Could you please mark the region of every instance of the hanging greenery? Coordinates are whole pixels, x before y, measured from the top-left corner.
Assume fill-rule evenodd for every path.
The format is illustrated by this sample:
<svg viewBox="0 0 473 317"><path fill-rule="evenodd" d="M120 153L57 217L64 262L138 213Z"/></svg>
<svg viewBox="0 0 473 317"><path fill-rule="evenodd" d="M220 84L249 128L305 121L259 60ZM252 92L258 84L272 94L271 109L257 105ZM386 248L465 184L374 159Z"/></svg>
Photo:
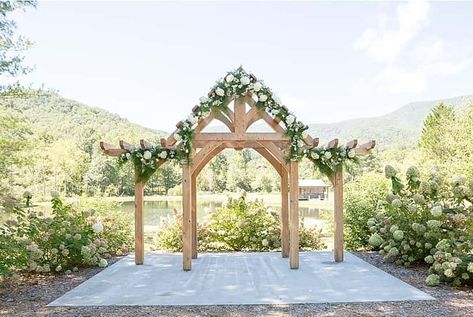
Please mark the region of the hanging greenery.
<svg viewBox="0 0 473 317"><path fill-rule="evenodd" d="M329 149L325 147L318 147L306 148L302 151L303 155L313 162L315 166L319 171L330 179L335 173L337 168L340 166L345 166L351 164L358 164L360 160L356 153L354 149L349 149L343 145L339 147L331 148Z"/></svg>
<svg viewBox="0 0 473 317"><path fill-rule="evenodd" d="M285 107L277 96L260 80L253 75L246 72L244 68L240 67L234 71L228 72L226 76L218 80L207 95L200 98L198 105L194 107L192 113L184 120L179 122L173 136L177 144L176 148L171 149L158 146L145 150L137 145L119 158L121 163L132 161L135 167L136 182L147 181L162 163L167 160L174 160L189 163L195 131L199 121L207 117L213 112L219 111L224 113L229 102L236 98L252 95L256 97L256 107L262 112L266 112L283 123L285 127L285 134L289 137L288 160L294 160L298 161L305 157L309 158L322 173L329 177L333 176L337 167L342 164L358 163L358 158L354 150L341 147L331 149L323 148L306 148L304 140L308 135L308 127L301 122Z"/></svg>
<svg viewBox="0 0 473 317"><path fill-rule="evenodd" d="M130 161L134 163L138 182L148 180L156 170L160 162L172 159L182 162L189 162L192 149L192 142L198 122L210 115L211 111L220 111L225 112L225 108L230 100L252 94L258 99L256 105L261 111L265 111L275 118L277 118L284 123L286 134L289 138L289 147L288 160L299 160L303 158L302 148L304 144L303 140L308 134L308 127L301 122L291 113L262 81L258 81L255 76L246 72L243 68L239 68L227 73L225 77L218 80L207 95L200 98L199 103L185 120L179 122L173 136L177 143L177 148L171 149L160 147L144 150L137 146L118 158L121 164Z"/></svg>

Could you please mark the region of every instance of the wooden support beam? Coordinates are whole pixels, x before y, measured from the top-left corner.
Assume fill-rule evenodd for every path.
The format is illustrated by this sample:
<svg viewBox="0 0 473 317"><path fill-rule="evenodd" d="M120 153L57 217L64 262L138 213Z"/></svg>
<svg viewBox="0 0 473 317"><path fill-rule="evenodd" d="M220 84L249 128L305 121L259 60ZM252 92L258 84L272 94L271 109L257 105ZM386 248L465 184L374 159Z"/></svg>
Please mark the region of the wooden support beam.
<svg viewBox="0 0 473 317"><path fill-rule="evenodd" d="M284 164L284 163L286 159L284 154L280 148L273 142L269 141L258 141L258 143L262 145L265 148L282 164Z"/></svg>
<svg viewBox="0 0 473 317"><path fill-rule="evenodd" d="M115 148L111 145L107 143L103 142L100 142L100 146L105 155L116 157L119 156L128 152L127 150L119 148Z"/></svg>
<svg viewBox="0 0 473 317"><path fill-rule="evenodd" d="M147 140L141 139L140 141L140 145L143 150L148 150L154 148L154 145L149 142L145 141Z"/></svg>
<svg viewBox="0 0 473 317"><path fill-rule="evenodd" d="M281 162L270 153L267 149L263 148L258 148L254 150L256 151L264 157L274 168L278 174L282 177L283 174L287 172L284 165L284 162Z"/></svg>
<svg viewBox="0 0 473 317"><path fill-rule="evenodd" d="M332 149L337 147L338 145L339 140L336 138L332 140L327 144L326 148L328 149Z"/></svg>
<svg viewBox="0 0 473 317"><path fill-rule="evenodd" d="M317 137L318 138L313 138L312 147L314 147L314 148L318 146L319 144L319 138Z"/></svg>
<svg viewBox="0 0 473 317"><path fill-rule="evenodd" d="M160 146L162 147L166 147L167 146L166 139L164 138L160 138Z"/></svg>
<svg viewBox="0 0 473 317"><path fill-rule="evenodd" d="M130 151L134 149L134 146L133 145L122 140L119 141L120 148Z"/></svg>
<svg viewBox="0 0 473 317"><path fill-rule="evenodd" d="M374 140L371 141L360 145L354 149L356 154L359 155L366 155L370 154L372 149L376 146L376 141Z"/></svg>
<svg viewBox="0 0 473 317"><path fill-rule="evenodd" d="M286 259L289 255L289 247L290 243L289 230L289 216L288 212L289 208L288 191L289 187L288 180L288 170L283 170L281 177L281 241L282 257Z"/></svg>
<svg viewBox="0 0 473 317"><path fill-rule="evenodd" d="M234 119L235 133L233 136L234 140L244 140L245 138L246 126L245 118L246 110L245 102L243 98L237 98L234 102Z"/></svg>
<svg viewBox="0 0 473 317"><path fill-rule="evenodd" d="M183 255L183 271L190 271L192 267L192 229L191 206L191 199L192 183L191 166L188 164L183 164L182 169L183 174L182 179L183 207L183 216L182 233Z"/></svg>
<svg viewBox="0 0 473 317"><path fill-rule="evenodd" d="M216 113L215 115L215 119L218 120L224 124L231 132L235 132L235 128L234 123L230 121L230 119L225 116L221 113Z"/></svg>
<svg viewBox="0 0 473 317"><path fill-rule="evenodd" d="M348 149L352 149L357 147L358 141L357 139L354 139L352 140L346 144L346 148Z"/></svg>
<svg viewBox="0 0 473 317"><path fill-rule="evenodd" d="M279 141L284 140L286 141L290 139L285 135L281 133L245 133L244 130L240 137L238 133L205 133L197 134L194 139L196 141ZM237 131L237 129L234 130Z"/></svg>
<svg viewBox="0 0 473 317"><path fill-rule="evenodd" d="M197 220L197 190L196 181L197 177L193 174L191 178L191 210L192 232L192 259L197 259L198 255L198 243Z"/></svg>
<svg viewBox="0 0 473 317"><path fill-rule="evenodd" d="M255 149L260 148L266 148L265 146L258 142L261 142L259 141L251 140L248 140L244 141L222 141L222 144L224 148L234 148L239 147ZM192 143L194 148L199 149L205 148L211 141L205 141L201 140L197 141L194 140ZM272 141L270 142L274 144L279 148L283 148L287 147L288 141L283 140L285 141Z"/></svg>
<svg viewBox="0 0 473 317"><path fill-rule="evenodd" d="M334 258L336 262L342 262L344 258L344 235L343 230L344 222L343 207L344 209L343 196L343 166L339 165L336 170L333 178L334 192Z"/></svg>
<svg viewBox="0 0 473 317"><path fill-rule="evenodd" d="M222 145L222 142L216 141L211 141L213 142L208 142L207 145L198 152L197 153L193 158L192 163L192 174L199 174L195 172L197 169L202 168L208 163L208 161L212 159L216 154L212 155L212 154L215 150L216 149ZM220 152L221 150L217 151Z"/></svg>
<svg viewBox="0 0 473 317"><path fill-rule="evenodd" d="M144 208L144 182L140 181L135 184L135 264L142 265L144 261L144 222L143 218Z"/></svg>
<svg viewBox="0 0 473 317"><path fill-rule="evenodd" d="M289 230L290 240L289 259L291 269L299 269L299 215L298 200L299 196L298 191L299 191L298 184L298 162L291 160L289 163L289 167L290 171L289 175L290 191L290 201Z"/></svg>

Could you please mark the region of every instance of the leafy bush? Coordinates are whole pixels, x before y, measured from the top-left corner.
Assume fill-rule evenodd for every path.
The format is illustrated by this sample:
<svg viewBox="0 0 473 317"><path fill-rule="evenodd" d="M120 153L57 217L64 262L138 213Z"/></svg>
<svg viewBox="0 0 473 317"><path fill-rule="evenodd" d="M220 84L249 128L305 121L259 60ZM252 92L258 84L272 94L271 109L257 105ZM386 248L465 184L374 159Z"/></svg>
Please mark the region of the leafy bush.
<svg viewBox="0 0 473 317"><path fill-rule="evenodd" d="M426 179L421 179L420 174L417 168L411 167L407 170L405 184L398 178L396 170L390 166L386 166L386 177L392 181L392 192L388 193L385 199L378 202L378 211L375 217L369 219L367 223L372 234L368 241L373 247L378 248L386 260L393 261L397 264L408 266L414 263L423 261L430 265L431 274L426 281L430 285L435 285L443 280L458 285L472 283L473 263L473 208L471 204L473 200L473 180L468 181L465 177L458 177L448 183L434 168Z"/></svg>
<svg viewBox="0 0 473 317"><path fill-rule="evenodd" d="M280 237L281 229L279 215L265 207L263 203L257 200L253 201L247 201L244 195L237 199L229 199L223 207L210 214L203 223L198 225L198 243L199 251L267 251L279 249L281 245ZM158 248L170 251L182 251L182 231L181 226L183 217L175 211L174 219L165 219L161 225L161 228L156 237L156 244ZM321 249L325 246L321 240L321 231L313 228L306 228L301 224L300 229L300 248L307 250Z"/></svg>
<svg viewBox="0 0 473 317"><path fill-rule="evenodd" d="M96 223L103 223L103 228L102 237L107 241L108 251L114 255L122 255L127 253L134 248L134 238L132 234L133 219L130 214L123 213L119 203L106 201L96 198L85 198L81 200L79 205L81 210L90 216L89 221Z"/></svg>
<svg viewBox="0 0 473 317"><path fill-rule="evenodd" d="M345 212L345 238L347 250L356 250L368 246L368 239L371 233L366 221L376 215L377 211L376 205L378 201L384 198L387 191L388 183L382 175L378 174L364 174L355 181L346 185Z"/></svg>
<svg viewBox="0 0 473 317"><path fill-rule="evenodd" d="M123 253L129 246L132 238L130 227L122 222L118 222L118 227L114 218L107 218L102 216L93 209L79 211L64 203L59 198L52 198L52 210L50 214L46 215L33 209L15 209L16 219L7 221L5 225L0 228L0 242L1 246L0 271L1 275L8 275L14 270L25 270L42 273L68 272L84 265L97 265L101 267L107 267L107 259L113 255Z"/></svg>

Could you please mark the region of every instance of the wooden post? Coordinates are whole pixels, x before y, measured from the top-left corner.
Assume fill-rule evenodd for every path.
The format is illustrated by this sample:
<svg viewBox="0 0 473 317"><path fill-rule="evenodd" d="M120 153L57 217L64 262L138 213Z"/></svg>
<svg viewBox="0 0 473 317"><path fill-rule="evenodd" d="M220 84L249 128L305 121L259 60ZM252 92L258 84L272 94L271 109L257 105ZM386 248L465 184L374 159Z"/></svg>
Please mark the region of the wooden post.
<svg viewBox="0 0 473 317"><path fill-rule="evenodd" d="M289 221L290 237L290 248L289 252L290 266L291 269L299 269L299 231L298 233L299 225L299 219L298 196L298 162L290 160L289 167L290 171L289 175L290 179L290 217Z"/></svg>
<svg viewBox="0 0 473 317"><path fill-rule="evenodd" d="M344 236L343 229L344 223L343 208L343 169L342 165L337 167L333 180L334 190L334 257L336 262L342 262L344 258Z"/></svg>
<svg viewBox="0 0 473 317"><path fill-rule="evenodd" d="M144 182L140 181L135 184L135 265L142 265L144 261L144 224L143 220L144 198Z"/></svg>
<svg viewBox="0 0 473 317"><path fill-rule="evenodd" d="M184 163L182 168L183 168L182 184L183 202L183 217L182 232L183 254L183 270L187 271L191 270L192 264L192 229L191 206L191 184L192 182L191 167L188 163Z"/></svg>
<svg viewBox="0 0 473 317"><path fill-rule="evenodd" d="M289 255L289 227L288 202L289 204L288 197L288 176L287 171L283 170L281 177L281 224L282 228L281 229L281 239L282 257L286 259Z"/></svg>
<svg viewBox="0 0 473 317"><path fill-rule="evenodd" d="M192 259L196 259L198 256L198 244L197 223L197 199L196 178L197 178L195 174L193 174L191 178L191 208L192 230Z"/></svg>

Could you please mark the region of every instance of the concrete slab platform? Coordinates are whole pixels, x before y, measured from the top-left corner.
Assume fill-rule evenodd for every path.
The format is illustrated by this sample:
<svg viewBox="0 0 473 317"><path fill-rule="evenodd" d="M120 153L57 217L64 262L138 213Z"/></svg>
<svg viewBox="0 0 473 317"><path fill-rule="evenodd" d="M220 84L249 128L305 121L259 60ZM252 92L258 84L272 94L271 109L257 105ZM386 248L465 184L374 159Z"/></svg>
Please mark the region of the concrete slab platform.
<svg viewBox="0 0 473 317"><path fill-rule="evenodd" d="M345 253L345 262L335 264L332 252L301 252L300 257L300 270L289 270L288 259L281 258L280 253L235 253L199 254L199 258L193 261L192 272L182 272L182 254L164 254L150 253L145 255L145 265L135 266L133 256L129 256L109 267L49 304L49 306L94 306L117 305L213 305L236 304L274 304L390 301L421 300L435 300L431 296L409 285L349 253Z"/></svg>

